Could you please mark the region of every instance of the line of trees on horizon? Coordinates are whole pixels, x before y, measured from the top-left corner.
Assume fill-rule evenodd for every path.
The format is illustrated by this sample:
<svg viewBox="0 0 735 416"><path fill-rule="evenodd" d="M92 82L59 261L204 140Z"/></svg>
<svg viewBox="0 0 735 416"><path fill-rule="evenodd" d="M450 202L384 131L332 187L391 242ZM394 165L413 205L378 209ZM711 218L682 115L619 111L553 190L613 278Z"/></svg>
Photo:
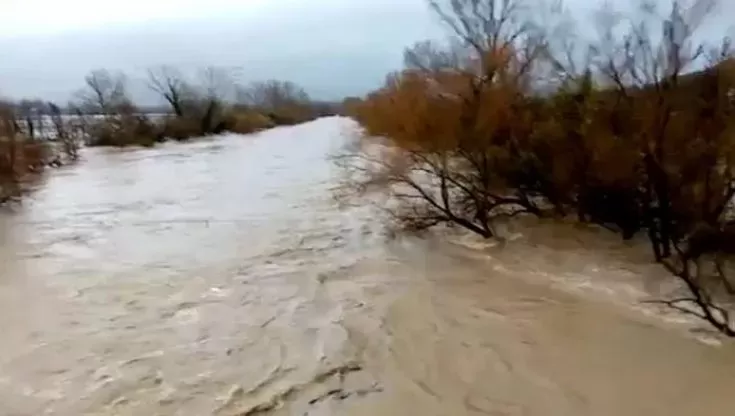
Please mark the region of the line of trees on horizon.
<svg viewBox="0 0 735 416"><path fill-rule="evenodd" d="M224 128L238 132L248 132L265 127L260 125L247 126L243 123L236 123L234 116L256 112L268 118L272 124L293 124L318 116L335 112L335 104L313 101L303 88L289 81L272 80L255 82L243 85L236 82L232 69L216 67L206 67L198 71L194 76L188 75L174 67L165 65L149 69L145 81L149 90L159 98L160 105L140 105L133 100L130 91L131 79L124 73L101 69L91 71L84 79L84 87L74 94L74 98L65 105L38 100L4 101L2 105L18 114L24 133L34 138L41 117L49 117L52 107L58 109L65 116L96 116L108 118L115 115L127 114L165 116L180 120L200 118L199 129L190 124L186 137L175 136L171 138L185 138L219 132ZM90 135L88 142L93 144L99 141ZM261 117L259 121L267 127L269 123ZM161 131L164 136L169 131ZM123 140L120 144L128 143Z"/></svg>
<svg viewBox="0 0 735 416"><path fill-rule="evenodd" d="M182 140L227 132L246 134L282 125L291 125L338 113L338 104L314 101L303 88L290 81L270 80L239 84L230 69L207 66L191 76L171 66L159 66L148 70L145 81L149 90L156 94L163 104L155 107L138 105L132 98L130 91L130 79L126 74L103 69L91 71L84 79L84 87L77 92L69 103L63 105L38 99L7 100L0 101L0 203L16 197L22 192L21 181L28 173L37 172L50 165L55 166L78 159L80 146L151 146L170 139Z"/></svg>
<svg viewBox="0 0 735 416"><path fill-rule="evenodd" d="M647 238L655 261L663 264L681 283L681 294L660 302L706 321L723 334L735 337L735 322L730 318L735 296L735 285L725 272L722 259L735 252L732 197L735 193L735 63L729 38L713 42L697 42L693 34L716 5L709 0L671 1L666 9L652 1L640 1L640 8L630 14L618 12L609 2L595 15L596 39L580 39L561 5L529 0L433 0L428 3L449 29L448 42L424 41L405 50L404 69L388 75L382 87L362 98L351 98L343 104L363 128L363 134L339 160L348 175L348 187L359 195L376 190L387 191L393 202L383 206L396 226L415 233L442 224L463 228L485 238L495 237L493 223L500 218L519 216L564 218L603 226L629 240L639 235ZM549 11L542 20L531 14L541 10ZM702 261L713 254L713 262Z"/></svg>

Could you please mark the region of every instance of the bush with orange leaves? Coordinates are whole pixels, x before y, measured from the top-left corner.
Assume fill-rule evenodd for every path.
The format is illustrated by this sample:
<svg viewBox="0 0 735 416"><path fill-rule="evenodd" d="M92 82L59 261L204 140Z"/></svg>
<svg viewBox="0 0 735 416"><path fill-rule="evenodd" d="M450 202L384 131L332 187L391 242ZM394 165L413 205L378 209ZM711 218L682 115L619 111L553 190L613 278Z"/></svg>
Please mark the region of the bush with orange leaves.
<svg viewBox="0 0 735 416"><path fill-rule="evenodd" d="M399 204L393 207L392 216L409 229L417 231L439 223L458 224L485 237L493 236L491 220L500 215L514 215L524 212L539 214L543 211L533 198L533 192L517 192L509 181L519 166L514 162L513 146L507 141L509 133L519 139L530 134L519 121L518 113L511 117L514 107L521 108L514 100L513 95L499 88L484 87L471 104L466 101L474 82L468 75L460 73L447 73L427 74L413 69L389 76L383 89L372 94L356 108L356 117L370 136L389 138L392 146L383 146L378 150L368 142L362 141L373 150L357 153L371 170L363 187L382 185L392 190ZM493 121L468 116L468 105L476 107L477 114L493 114Z"/></svg>
<svg viewBox="0 0 735 416"><path fill-rule="evenodd" d="M430 3L452 31L453 41L446 46L424 41L406 51L406 69L389 76L383 86L362 100L350 100L350 112L365 131L351 155L358 180L351 185L362 191L378 187L394 197L387 208L400 226L419 231L440 223L458 225L487 238L494 236L492 223L498 216L575 214L580 221L588 221L614 229L627 239L644 230L656 258L684 282L687 295L669 304L703 318L724 334L735 336L735 327L723 302L706 280L725 287L734 287L723 273L709 279L692 276L687 261L702 254L697 231L706 228L710 234L719 232L732 212L730 204L735 190L735 72L728 40L713 48L692 43L692 33L709 9L703 0L686 9L680 1L673 1L660 26L652 26L655 14L650 3L629 21L609 19L599 25L602 40L591 47L581 72L561 63L574 53L556 53L551 39L523 16L522 0L456 0ZM735 241L717 237L718 244L705 250L735 254ZM684 266L676 269L668 259L676 250ZM561 73L560 83L550 84L547 76Z"/></svg>
<svg viewBox="0 0 735 416"><path fill-rule="evenodd" d="M534 123L545 107L530 95L534 75L543 50L543 40L539 33L528 29L516 19L517 13L512 2L477 2L489 8L486 15L492 24L483 24L478 15L463 8L463 2L453 2L451 15L435 3L435 9L455 31L456 41L446 45L429 42L420 42L405 52L406 69L387 77L384 86L360 102L352 102L353 115L365 129L366 135L388 138L392 146L382 146L378 152L368 139L361 142L372 150L352 153L366 163L361 164L363 182L358 187L366 190L378 185L393 192L395 204L391 205L390 212L400 225L412 230L422 230L440 223L462 226L486 238L493 236L493 218L528 213L540 216L553 208L553 188L539 171L543 167L529 150L535 143ZM464 29L482 27L482 33Z"/></svg>

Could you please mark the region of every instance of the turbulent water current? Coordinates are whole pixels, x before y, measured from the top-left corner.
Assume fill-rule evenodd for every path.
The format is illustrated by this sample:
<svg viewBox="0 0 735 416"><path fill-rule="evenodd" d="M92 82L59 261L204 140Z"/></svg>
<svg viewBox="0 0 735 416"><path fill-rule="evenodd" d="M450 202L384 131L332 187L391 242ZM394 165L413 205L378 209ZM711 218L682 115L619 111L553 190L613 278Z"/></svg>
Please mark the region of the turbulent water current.
<svg viewBox="0 0 735 416"><path fill-rule="evenodd" d="M339 172L328 156L339 149L353 125L349 119L327 118L303 125L277 129L250 136L226 136L141 150L87 150L81 163L52 171L22 205L1 208L0 226L0 416L151 415L378 415L617 416L650 415L735 415L735 347L704 332L705 325L643 303L666 285L665 276L647 262L650 256L603 233L566 226L544 225L521 231L501 247L438 232L424 238L385 239L379 215L369 207L343 207L333 198Z"/></svg>

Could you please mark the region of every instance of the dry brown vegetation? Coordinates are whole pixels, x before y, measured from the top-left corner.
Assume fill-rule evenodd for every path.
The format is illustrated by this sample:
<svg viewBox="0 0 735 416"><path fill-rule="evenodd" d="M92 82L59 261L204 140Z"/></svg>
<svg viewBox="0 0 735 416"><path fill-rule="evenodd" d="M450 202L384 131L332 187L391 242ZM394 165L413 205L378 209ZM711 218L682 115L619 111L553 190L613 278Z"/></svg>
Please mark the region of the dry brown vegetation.
<svg viewBox="0 0 735 416"><path fill-rule="evenodd" d="M720 266L712 277L692 270L689 261L708 253L735 253L735 239L727 238L727 221L735 185L733 178L735 158L735 71L728 39L710 44L694 42L693 33L714 5L707 1L672 1L668 9L660 10L645 2L633 16L624 16L606 7L598 15L599 40L578 45L535 22L529 11L543 9L542 3L519 0L455 0L429 2L449 28L451 37L447 43L422 42L405 51L405 69L388 76L383 86L363 99L352 98L344 105L364 129L364 136L350 155L360 176L355 185L361 190L388 189L399 203L390 207L391 216L409 230L421 230L442 223L461 226L486 238L493 237L492 222L501 215L575 216L578 220L603 225L629 239L640 232L647 236L655 260L667 266L687 287L689 295L666 303L705 319L723 333L735 337L735 326L727 310L732 298L704 281L715 281L733 287ZM678 256L683 262L668 260Z"/></svg>
<svg viewBox="0 0 735 416"><path fill-rule="evenodd" d="M25 134L21 129L21 123L36 124L31 119L31 112L27 110L38 103L25 102L19 109L9 103L3 102L0 106L0 204L20 197L23 192L23 181L28 175L42 171L47 164L53 160L52 148L45 142L36 139L36 132ZM19 112L25 116L21 119L17 118Z"/></svg>

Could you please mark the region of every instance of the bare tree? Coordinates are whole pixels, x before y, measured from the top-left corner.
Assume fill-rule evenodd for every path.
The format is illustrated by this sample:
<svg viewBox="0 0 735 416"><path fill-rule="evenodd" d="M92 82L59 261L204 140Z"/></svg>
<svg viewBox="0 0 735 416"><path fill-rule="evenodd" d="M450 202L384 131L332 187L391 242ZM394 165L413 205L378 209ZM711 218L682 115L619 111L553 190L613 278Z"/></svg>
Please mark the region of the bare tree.
<svg viewBox="0 0 735 416"><path fill-rule="evenodd" d="M170 66L161 66L157 68L148 70L148 84L149 88L160 95L171 107L174 113L178 117L183 117L185 104L187 99L187 95L191 90L191 86L189 86L184 77L177 69Z"/></svg>
<svg viewBox="0 0 735 416"><path fill-rule="evenodd" d="M213 66L210 66L199 69L197 76L199 84L200 94L208 100L211 101L228 102L234 100L235 82L233 70L229 68Z"/></svg>
<svg viewBox="0 0 735 416"><path fill-rule="evenodd" d="M138 110L129 95L127 77L121 73L112 73L106 70L94 70L85 78L86 88L77 94L79 103L75 107L79 109L79 119L83 125L86 140L88 145L103 145L122 146L134 144L139 145L153 145L157 137L154 131L154 127L149 119Z"/></svg>
<svg viewBox="0 0 735 416"><path fill-rule="evenodd" d="M684 284L686 295L664 300L652 300L647 303L661 304L688 315L694 316L707 322L716 330L729 337L735 337L735 324L731 316L732 310L730 282L724 274L719 263L716 267L719 273L716 279L709 279L702 273L699 255L706 253L699 253L694 258L682 253L682 261L679 268L672 262L664 261L663 265ZM726 294L730 299L718 295L716 289L712 287L712 281L723 283L728 290ZM692 272L690 260L696 260L696 272ZM733 252L731 246L726 248L728 255ZM728 234L728 231L721 231L716 234L723 235ZM716 237L716 241L722 242L721 237ZM723 249L720 245L716 250Z"/></svg>
<svg viewBox="0 0 735 416"><path fill-rule="evenodd" d="M74 129L71 120L65 120L61 107L49 101L48 106L50 119L55 131L56 140L62 144L64 152L70 160L76 160L79 158L80 138Z"/></svg>
<svg viewBox="0 0 735 416"><path fill-rule="evenodd" d="M90 72L85 78L86 88L77 94L85 111L106 115L113 115L121 110L132 105L127 89L127 77L121 73L114 74L104 69L100 69Z"/></svg>
<svg viewBox="0 0 735 416"><path fill-rule="evenodd" d="M199 70L198 77L199 83L192 95L193 99L190 102L199 118L201 131L203 134L214 133L219 133L222 128L222 120L225 104L230 101L235 88L232 71L226 68L210 66Z"/></svg>

